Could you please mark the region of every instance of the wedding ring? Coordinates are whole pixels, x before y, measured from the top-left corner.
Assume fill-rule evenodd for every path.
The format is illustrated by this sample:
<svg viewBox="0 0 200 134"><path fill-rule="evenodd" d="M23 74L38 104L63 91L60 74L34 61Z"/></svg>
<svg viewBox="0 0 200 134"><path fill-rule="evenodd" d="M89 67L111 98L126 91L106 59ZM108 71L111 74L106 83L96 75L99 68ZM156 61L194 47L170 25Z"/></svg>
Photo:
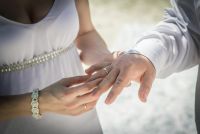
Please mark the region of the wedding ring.
<svg viewBox="0 0 200 134"><path fill-rule="evenodd" d="M109 73L107 69L105 68L102 69L106 72L107 75Z"/></svg>
<svg viewBox="0 0 200 134"><path fill-rule="evenodd" d="M84 109L87 110L87 104L84 104Z"/></svg>

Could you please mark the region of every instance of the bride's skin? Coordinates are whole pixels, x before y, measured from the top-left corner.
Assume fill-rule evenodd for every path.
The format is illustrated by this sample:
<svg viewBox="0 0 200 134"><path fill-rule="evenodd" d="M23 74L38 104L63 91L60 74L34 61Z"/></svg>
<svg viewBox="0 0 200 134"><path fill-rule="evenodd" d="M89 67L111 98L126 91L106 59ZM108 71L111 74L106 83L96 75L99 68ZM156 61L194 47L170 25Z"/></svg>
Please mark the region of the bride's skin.
<svg viewBox="0 0 200 134"><path fill-rule="evenodd" d="M98 97L94 97L91 92L101 81L101 79L97 79L91 82L85 82L88 78L88 76L79 76L75 77L63 79L42 90L41 89L39 100L41 113L52 112L60 114L73 115L77 115L88 111L94 108ZM76 6L78 13L80 24L80 28L78 36L76 40L77 46L80 50L80 57L83 63L90 65L97 63L103 60L108 61L112 60L112 55L108 50L104 42L99 35L95 29L91 21L90 16L89 9L89 5L87 0L76 0ZM0 0L0 15L15 21L23 23L36 23L46 16L53 3L53 0ZM31 115L31 108L30 104L31 100L31 93L26 93L28 94L9 96L0 96L0 120L6 120L20 116ZM84 104L87 104L87 109L84 109ZM73 86L79 83L83 83L81 85Z"/></svg>

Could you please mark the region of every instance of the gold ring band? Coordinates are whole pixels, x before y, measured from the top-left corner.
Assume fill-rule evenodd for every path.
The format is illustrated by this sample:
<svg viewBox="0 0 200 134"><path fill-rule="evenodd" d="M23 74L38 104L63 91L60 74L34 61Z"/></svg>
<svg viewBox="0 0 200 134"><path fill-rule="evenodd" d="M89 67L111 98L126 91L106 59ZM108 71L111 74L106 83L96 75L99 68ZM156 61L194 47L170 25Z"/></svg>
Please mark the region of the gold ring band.
<svg viewBox="0 0 200 134"><path fill-rule="evenodd" d="M86 111L87 107L87 104L84 104L84 108Z"/></svg>

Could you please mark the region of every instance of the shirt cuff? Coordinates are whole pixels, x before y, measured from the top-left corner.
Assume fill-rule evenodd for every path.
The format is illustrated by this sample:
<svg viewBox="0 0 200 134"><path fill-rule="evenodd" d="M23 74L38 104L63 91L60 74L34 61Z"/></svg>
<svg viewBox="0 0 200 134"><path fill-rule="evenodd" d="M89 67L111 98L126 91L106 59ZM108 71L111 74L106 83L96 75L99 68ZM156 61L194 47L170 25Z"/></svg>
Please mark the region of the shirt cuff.
<svg viewBox="0 0 200 134"><path fill-rule="evenodd" d="M158 75L161 70L162 70L165 65L167 57L167 50L164 46L161 40L155 38L151 38L149 39L145 39L138 42L136 44L134 48L128 50L127 53L135 53L140 54L144 56L148 59L150 60L150 61L153 65L156 71L156 75Z"/></svg>

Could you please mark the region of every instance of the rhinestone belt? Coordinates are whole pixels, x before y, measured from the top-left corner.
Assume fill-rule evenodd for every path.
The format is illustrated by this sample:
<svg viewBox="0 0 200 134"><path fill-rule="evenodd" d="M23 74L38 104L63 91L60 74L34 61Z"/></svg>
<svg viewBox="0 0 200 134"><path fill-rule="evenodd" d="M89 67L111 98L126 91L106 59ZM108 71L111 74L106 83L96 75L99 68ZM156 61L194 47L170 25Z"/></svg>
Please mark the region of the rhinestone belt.
<svg viewBox="0 0 200 134"><path fill-rule="evenodd" d="M64 52L68 50L74 46L72 45L66 48L59 49L54 51L52 51L48 53L43 54L38 56L36 56L31 59L22 61L22 62L15 63L8 65L4 65L0 66L0 73L10 72L20 70L22 70L26 68L31 67L34 65L42 63L46 61L48 61L55 58L56 57L60 55Z"/></svg>

